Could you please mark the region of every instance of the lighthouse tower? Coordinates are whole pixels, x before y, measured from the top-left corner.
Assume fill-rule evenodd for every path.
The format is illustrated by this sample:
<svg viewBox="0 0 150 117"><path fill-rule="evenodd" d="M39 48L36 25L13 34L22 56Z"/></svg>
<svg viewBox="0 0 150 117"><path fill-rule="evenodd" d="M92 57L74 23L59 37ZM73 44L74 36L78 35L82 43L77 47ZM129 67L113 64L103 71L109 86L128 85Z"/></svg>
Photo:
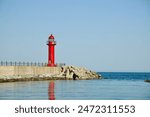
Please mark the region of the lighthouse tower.
<svg viewBox="0 0 150 117"><path fill-rule="evenodd" d="M52 67L56 66L55 61L55 49L56 41L54 40L54 36L51 34L48 39L47 43L48 47L48 62L47 66Z"/></svg>

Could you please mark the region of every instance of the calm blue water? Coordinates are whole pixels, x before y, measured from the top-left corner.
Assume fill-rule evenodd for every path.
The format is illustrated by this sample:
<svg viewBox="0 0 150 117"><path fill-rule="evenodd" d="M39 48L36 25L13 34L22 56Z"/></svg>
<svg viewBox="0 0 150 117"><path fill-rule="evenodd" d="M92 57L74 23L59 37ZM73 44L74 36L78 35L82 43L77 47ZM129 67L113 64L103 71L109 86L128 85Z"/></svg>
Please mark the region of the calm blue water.
<svg viewBox="0 0 150 117"><path fill-rule="evenodd" d="M63 100L71 100L75 99L75 100L79 99L100 100L109 100L107 99L114 100L133 100L131 99L138 100L150 100L150 83L147 83L143 81L146 79L150 79L150 73L121 73L113 72L115 73L107 72L103 72L101 73L104 78L105 79L99 80L77 80L75 81L69 80L45 81L40 81L22 82L2 83L0 83L0 99L2 100L11 99L16 100L25 99L39 99L46 100L50 99Z"/></svg>

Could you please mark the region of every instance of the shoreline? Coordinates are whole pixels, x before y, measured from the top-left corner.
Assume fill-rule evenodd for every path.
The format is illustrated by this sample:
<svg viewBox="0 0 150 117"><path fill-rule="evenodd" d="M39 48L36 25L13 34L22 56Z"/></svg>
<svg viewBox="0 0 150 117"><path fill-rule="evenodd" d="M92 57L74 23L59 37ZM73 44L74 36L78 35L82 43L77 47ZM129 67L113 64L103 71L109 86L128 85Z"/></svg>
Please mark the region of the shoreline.
<svg viewBox="0 0 150 117"><path fill-rule="evenodd" d="M9 82L27 81L36 81L53 80L85 80L100 79L102 78L100 74L97 73L90 70L85 69L85 68L73 66L62 66L64 67L60 67L56 69L55 67L54 69L47 67L46 68L44 67L43 69L47 69L49 70L50 68L51 73L47 72L47 73L38 74L39 72L38 73L33 66L35 72L36 71L36 75L34 72L34 74L20 75L22 74L12 75L0 75L0 83ZM18 72L19 73L21 73L26 71L28 70L20 71L20 68ZM36 69L39 69L37 66ZM26 70L28 68L27 66ZM39 68L42 69L41 67ZM54 70L55 68L55 72Z"/></svg>
<svg viewBox="0 0 150 117"><path fill-rule="evenodd" d="M24 81L22 82L31 81L40 81L53 80L73 80L73 79L61 77L46 77L42 78L38 77L33 77L35 78L25 78L13 79L15 78L9 79L0 79L0 83L14 82L21 82ZM79 80L88 80L101 79L99 78L86 78L82 79Z"/></svg>

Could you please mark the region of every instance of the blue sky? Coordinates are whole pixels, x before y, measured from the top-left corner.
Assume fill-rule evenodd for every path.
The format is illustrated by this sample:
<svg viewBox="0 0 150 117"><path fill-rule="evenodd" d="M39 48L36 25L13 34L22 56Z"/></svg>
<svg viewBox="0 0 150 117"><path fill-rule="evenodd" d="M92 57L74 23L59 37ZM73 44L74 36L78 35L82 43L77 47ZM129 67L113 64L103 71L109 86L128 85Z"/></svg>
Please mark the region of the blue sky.
<svg viewBox="0 0 150 117"><path fill-rule="evenodd" d="M140 72L150 72L150 0L0 0L0 61L22 61L43 62L47 62L47 47L46 43L48 36L53 33L57 42L56 51L56 62L61 63L65 63L69 65L83 66L96 71L120 71L133 72L131 71Z"/></svg>

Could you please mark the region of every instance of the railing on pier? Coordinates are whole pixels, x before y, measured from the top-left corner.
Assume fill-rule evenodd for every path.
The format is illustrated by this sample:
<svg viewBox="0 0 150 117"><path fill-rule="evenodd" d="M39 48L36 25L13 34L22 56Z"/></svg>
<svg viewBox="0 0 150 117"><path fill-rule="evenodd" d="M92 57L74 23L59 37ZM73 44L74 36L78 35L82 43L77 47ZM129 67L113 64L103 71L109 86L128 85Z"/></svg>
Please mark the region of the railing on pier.
<svg viewBox="0 0 150 117"><path fill-rule="evenodd" d="M56 67L57 66L61 67L67 65L64 63L56 63Z"/></svg>
<svg viewBox="0 0 150 117"><path fill-rule="evenodd" d="M44 66L42 67L47 66L47 63L42 62L44 63L36 62L15 62L5 61L1 61L0 64L0 66ZM56 66L63 67L61 66L65 66L65 63L56 63Z"/></svg>

